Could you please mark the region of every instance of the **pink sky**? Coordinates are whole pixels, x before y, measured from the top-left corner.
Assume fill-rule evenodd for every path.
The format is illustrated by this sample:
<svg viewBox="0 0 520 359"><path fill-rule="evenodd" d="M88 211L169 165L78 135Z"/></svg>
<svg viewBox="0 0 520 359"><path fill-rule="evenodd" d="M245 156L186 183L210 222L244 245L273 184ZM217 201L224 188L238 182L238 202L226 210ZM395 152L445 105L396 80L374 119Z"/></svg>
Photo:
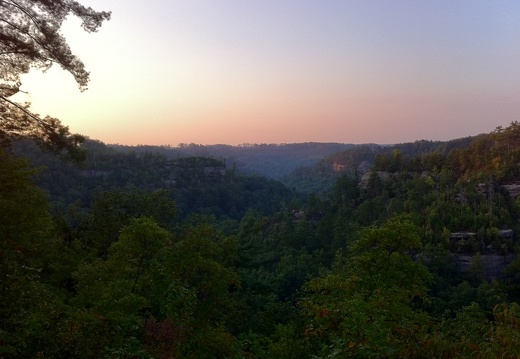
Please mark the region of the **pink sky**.
<svg viewBox="0 0 520 359"><path fill-rule="evenodd" d="M134 0L111 2L96 0L82 0L82 4L113 12L112 19L95 34L84 34L75 21L68 22L64 29L72 48L84 61L91 74L90 90L80 93L71 76L56 68L44 74L32 74L24 78L23 88L30 94L20 99L31 101L36 112L57 117L74 131L108 143L174 145L181 143L215 144L322 142L365 143L398 143L422 139L445 140L486 132L520 119L520 1L345 1L341 0L321 1L178 1L156 0L152 4Z"/></svg>

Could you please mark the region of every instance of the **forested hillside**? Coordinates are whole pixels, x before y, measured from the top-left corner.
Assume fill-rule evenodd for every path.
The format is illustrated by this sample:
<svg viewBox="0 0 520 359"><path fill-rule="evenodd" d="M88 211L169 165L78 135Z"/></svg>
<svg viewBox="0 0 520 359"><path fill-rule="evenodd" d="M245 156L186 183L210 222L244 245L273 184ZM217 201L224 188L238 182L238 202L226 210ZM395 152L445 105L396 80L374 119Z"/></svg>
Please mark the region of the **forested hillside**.
<svg viewBox="0 0 520 359"><path fill-rule="evenodd" d="M86 142L87 160L82 164L63 161L25 142L0 152L1 303L0 358L343 358L347 357L404 358L515 358L520 356L520 267L518 237L520 230L520 126L517 122L488 134L442 143L425 142L385 147L365 145L323 160L342 167L329 190L301 198L277 181L243 175L219 159L196 156L171 159L156 153L121 152L95 141Z"/></svg>
<svg viewBox="0 0 520 359"><path fill-rule="evenodd" d="M469 137L447 141L431 141L421 140L410 143L405 143L393 145L378 145L374 144L356 145L351 148L328 155L323 158L315 164L304 166L300 166L281 178L281 181L289 187L300 192L309 193L324 193L330 191L335 181L341 176L346 174L350 176L362 175L368 172L372 167L377 156L391 154L397 148L405 157L413 157L434 152L447 155L451 150L468 146L473 139Z"/></svg>
<svg viewBox="0 0 520 359"><path fill-rule="evenodd" d="M100 142L89 140L82 147L86 152L86 159L81 165L68 161L63 161L52 154L44 152L30 141L19 141L15 146L15 151L19 156L29 156L35 167L41 167L37 183L49 193L54 207L63 209L72 204L84 208L89 207L94 197L108 192L163 191L175 202L180 218L185 218L192 213L213 215L220 219L228 218L238 221L250 208L266 214L279 210L282 202L290 201L292 195L290 191L278 182L260 176L246 176L238 172L234 167L228 168L223 161L208 157L178 157L170 159L160 153L135 151L121 152Z"/></svg>
<svg viewBox="0 0 520 359"><path fill-rule="evenodd" d="M181 144L177 147L165 146L133 146L111 145L109 146L123 152L148 153L159 153L170 159L189 156L200 156L216 158L225 162L230 167L234 167L244 174L259 175L275 179L279 179L288 174L297 167L313 165L326 156L355 146L350 144L330 143L319 143L310 142L306 143L280 144L245 144L237 146L223 145L211 145Z"/></svg>

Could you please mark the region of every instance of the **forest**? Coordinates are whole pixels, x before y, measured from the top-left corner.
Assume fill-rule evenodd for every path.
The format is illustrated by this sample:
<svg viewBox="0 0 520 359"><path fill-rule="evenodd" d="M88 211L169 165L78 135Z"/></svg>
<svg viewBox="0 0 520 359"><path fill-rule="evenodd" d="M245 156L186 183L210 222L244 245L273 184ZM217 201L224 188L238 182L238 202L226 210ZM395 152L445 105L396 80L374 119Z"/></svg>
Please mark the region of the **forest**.
<svg viewBox="0 0 520 359"><path fill-rule="evenodd" d="M339 358L350 357L481 358L520 357L520 262L517 257L520 210L520 124L516 122L487 134L443 143L418 142L387 147L368 156L366 146L354 146L324 159L320 164L293 170L296 174L318 172L328 164L336 174L316 193L290 188L277 180L240 172L235 166L215 157L194 156L170 158L158 152L120 150L90 139L83 144L84 160L67 160L41 149L30 140L19 140L2 150L0 160L1 303L0 358Z"/></svg>
<svg viewBox="0 0 520 359"><path fill-rule="evenodd" d="M199 359L440 358L520 358L520 245L520 122L485 134L443 142L423 141L393 145L304 144L224 146L185 144L176 149L166 147L109 145L69 131L58 119L33 113L29 103L18 103L11 97L22 91L22 76L32 69L47 70L55 64L72 76L82 91L88 87L89 73L60 30L66 18L75 17L86 32L96 32L112 15L69 0L0 0L0 358L153 359Z"/></svg>

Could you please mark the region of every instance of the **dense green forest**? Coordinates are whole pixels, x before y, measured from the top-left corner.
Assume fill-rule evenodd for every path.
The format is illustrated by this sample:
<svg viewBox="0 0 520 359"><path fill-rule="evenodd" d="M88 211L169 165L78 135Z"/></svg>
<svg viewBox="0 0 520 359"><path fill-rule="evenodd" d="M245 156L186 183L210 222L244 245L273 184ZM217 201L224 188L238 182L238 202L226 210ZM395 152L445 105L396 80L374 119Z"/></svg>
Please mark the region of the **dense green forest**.
<svg viewBox="0 0 520 359"><path fill-rule="evenodd" d="M413 145L392 146L390 151L374 152L372 157L351 155L353 169L336 176L330 190L304 196L271 179L243 174L219 159L204 157L179 157L172 160L159 153L120 151L93 140L85 142L86 161L79 163L62 160L24 140L0 152L1 303L0 358L266 358L423 357L514 358L520 356L520 262L517 258L520 209L520 124L516 123L488 134L447 143L416 143L416 152L408 150ZM372 164L362 173L362 161ZM335 156L345 158L343 151Z"/></svg>

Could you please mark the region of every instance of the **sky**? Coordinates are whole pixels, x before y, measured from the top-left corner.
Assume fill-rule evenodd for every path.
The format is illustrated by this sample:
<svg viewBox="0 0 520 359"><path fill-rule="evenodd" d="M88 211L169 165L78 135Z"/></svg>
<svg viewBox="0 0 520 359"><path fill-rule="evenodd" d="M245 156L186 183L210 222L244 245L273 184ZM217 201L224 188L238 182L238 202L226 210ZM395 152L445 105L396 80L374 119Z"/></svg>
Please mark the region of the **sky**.
<svg viewBox="0 0 520 359"><path fill-rule="evenodd" d="M76 19L67 20L62 29L74 53L82 59L91 75L88 91L80 92L71 75L56 67L44 73L34 72L24 76L22 89L28 92L21 100L30 100L34 112L59 118L72 131L109 144L177 145L181 143L222 144L321 142L392 144L422 140L447 140L490 132L520 119L520 1L440 0L195 0L79 0L82 4L101 10L112 11L112 19L93 34L84 33Z"/></svg>

